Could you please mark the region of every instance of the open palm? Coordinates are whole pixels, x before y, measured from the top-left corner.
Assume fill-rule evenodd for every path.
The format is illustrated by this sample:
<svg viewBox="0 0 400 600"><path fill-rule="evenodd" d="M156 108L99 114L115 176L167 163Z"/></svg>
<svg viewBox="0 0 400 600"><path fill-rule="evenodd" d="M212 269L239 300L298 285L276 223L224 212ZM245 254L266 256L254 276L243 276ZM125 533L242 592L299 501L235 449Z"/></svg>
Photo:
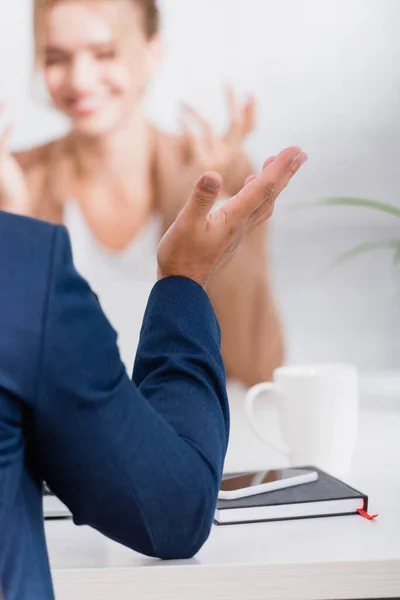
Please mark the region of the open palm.
<svg viewBox="0 0 400 600"><path fill-rule="evenodd" d="M190 278L205 287L220 268L231 256L243 238L271 216L276 199L308 157L297 147L290 147L281 152L277 157L272 157L267 160L260 175L249 177L241 191L226 202L218 210L210 211L218 196L222 183L222 177L216 172L206 173L197 183L191 197L161 241L158 250L158 277L183 276Z"/></svg>

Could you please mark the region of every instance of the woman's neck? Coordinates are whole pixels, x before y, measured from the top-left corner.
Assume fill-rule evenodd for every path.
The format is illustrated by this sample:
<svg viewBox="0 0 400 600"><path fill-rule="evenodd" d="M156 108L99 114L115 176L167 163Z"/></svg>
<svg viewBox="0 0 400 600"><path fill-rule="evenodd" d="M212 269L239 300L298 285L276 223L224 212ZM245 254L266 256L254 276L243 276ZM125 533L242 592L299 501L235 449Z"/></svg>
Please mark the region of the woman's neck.
<svg viewBox="0 0 400 600"><path fill-rule="evenodd" d="M94 172L98 175L100 168L102 173L119 173L132 169L132 163L140 156L149 159L150 137L151 129L142 111L137 111L131 115L130 119L117 129L106 135L95 137L86 136L77 132L71 132L70 137L70 148L73 159L79 172L83 175L89 175Z"/></svg>

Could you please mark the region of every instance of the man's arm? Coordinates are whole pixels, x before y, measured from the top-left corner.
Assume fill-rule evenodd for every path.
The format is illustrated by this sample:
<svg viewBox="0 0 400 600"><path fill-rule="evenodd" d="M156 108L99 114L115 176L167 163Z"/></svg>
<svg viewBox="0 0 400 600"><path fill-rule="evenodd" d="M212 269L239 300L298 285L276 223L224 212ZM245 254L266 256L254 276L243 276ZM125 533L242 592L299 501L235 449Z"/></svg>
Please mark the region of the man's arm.
<svg viewBox="0 0 400 600"><path fill-rule="evenodd" d="M89 524L110 537L142 553L163 558L182 558L194 555L208 536L213 518L227 444L229 423L224 371L219 351L219 328L208 298L200 286L189 279L168 278L156 284L148 303L133 375L134 383L127 376L118 353L115 333L104 316L94 294L73 268L68 238L63 229L58 228L47 313L45 320L41 372L34 421L34 442L41 474L52 489L70 508L77 524Z"/></svg>

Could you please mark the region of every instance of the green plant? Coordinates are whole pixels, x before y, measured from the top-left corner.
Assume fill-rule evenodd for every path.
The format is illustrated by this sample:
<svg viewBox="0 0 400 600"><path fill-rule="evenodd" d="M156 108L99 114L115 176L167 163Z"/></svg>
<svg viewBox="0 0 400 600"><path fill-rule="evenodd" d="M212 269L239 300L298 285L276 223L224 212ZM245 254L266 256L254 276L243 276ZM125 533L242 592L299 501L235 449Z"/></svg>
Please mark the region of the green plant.
<svg viewBox="0 0 400 600"><path fill-rule="evenodd" d="M352 197L332 197L318 200L297 205L295 209L307 206L314 206L318 207L329 206L345 206L360 207L382 212L398 218L400 218L400 207L382 202L367 199ZM367 252L382 249L392 249L394 252L394 264L400 263L400 235L399 238L376 241L366 242L356 246L340 255L334 262L332 266L337 266L343 264L352 259Z"/></svg>

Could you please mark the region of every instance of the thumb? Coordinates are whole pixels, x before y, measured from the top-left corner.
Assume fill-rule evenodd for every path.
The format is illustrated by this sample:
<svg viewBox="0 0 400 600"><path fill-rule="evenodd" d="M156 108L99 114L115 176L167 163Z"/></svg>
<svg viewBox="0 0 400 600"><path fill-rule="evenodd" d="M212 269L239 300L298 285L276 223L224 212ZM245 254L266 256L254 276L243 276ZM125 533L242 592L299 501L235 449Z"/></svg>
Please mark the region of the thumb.
<svg viewBox="0 0 400 600"><path fill-rule="evenodd" d="M192 194L183 211L186 215L190 215L190 217L196 219L207 216L216 200L220 191L222 183L222 178L218 173L211 171L206 173L197 181Z"/></svg>

